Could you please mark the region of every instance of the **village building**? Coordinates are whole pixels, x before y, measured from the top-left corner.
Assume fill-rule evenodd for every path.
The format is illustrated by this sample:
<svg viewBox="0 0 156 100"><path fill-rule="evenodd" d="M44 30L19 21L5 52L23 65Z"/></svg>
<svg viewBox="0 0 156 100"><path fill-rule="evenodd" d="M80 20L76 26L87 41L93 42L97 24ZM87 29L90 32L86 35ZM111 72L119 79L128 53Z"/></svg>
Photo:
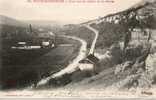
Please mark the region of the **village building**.
<svg viewBox="0 0 156 100"><path fill-rule="evenodd" d="M131 33L131 39L134 40L141 41L148 40L148 39L151 34L149 29L140 30L142 29L139 28L134 28L132 32Z"/></svg>
<svg viewBox="0 0 156 100"><path fill-rule="evenodd" d="M93 71L94 72L97 66L96 65L98 64L99 60L98 58L91 54L87 56L86 59L80 61L79 64L79 69L82 71Z"/></svg>

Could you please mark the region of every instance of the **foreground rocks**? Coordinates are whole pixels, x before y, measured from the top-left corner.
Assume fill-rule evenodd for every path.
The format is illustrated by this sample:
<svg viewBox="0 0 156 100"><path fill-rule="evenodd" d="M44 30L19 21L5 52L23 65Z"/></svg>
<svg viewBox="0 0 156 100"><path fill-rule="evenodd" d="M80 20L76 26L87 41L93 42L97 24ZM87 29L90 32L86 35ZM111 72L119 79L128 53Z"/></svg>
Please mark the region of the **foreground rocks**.
<svg viewBox="0 0 156 100"><path fill-rule="evenodd" d="M125 61L120 64L116 65L116 67L114 71L114 74L119 78L121 77L122 73L127 73L123 75L125 75L125 79L122 80L118 82L113 84L111 87L117 88L120 89L126 89L130 90L134 88L148 88L152 87L155 83L156 79L156 75L155 66L156 61L155 57L156 54L150 54L150 47L152 46L146 45L142 45L142 47L140 47L139 51L136 51L140 53L140 55L138 55L138 57L132 59L128 58L130 60ZM131 52L135 52L132 47ZM133 54L135 53L130 53ZM141 46L140 44L139 46Z"/></svg>

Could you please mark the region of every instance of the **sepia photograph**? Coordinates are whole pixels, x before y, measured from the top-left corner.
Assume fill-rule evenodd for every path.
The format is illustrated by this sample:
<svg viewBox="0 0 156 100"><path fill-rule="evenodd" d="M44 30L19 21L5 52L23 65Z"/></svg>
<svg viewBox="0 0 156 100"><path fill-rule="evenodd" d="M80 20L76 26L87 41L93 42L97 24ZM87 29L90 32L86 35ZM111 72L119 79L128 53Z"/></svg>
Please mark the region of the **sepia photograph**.
<svg viewBox="0 0 156 100"><path fill-rule="evenodd" d="M0 98L17 98L21 97L28 98L47 98L45 97L54 98L76 98L97 99L106 98L109 100L112 98L143 98L139 100L149 99L152 100L156 99L156 0L10 0L0 0Z"/></svg>

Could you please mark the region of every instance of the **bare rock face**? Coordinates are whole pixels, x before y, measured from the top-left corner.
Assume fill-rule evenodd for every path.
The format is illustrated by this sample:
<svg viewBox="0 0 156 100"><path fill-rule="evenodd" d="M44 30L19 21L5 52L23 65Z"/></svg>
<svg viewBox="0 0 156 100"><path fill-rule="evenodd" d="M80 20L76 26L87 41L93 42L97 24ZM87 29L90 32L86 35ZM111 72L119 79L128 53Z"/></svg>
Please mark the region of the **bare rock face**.
<svg viewBox="0 0 156 100"><path fill-rule="evenodd" d="M150 73L145 73L147 72L143 73L142 73L140 78L138 80L138 87L141 88L147 88L151 87L152 83L152 77L148 74Z"/></svg>
<svg viewBox="0 0 156 100"><path fill-rule="evenodd" d="M155 70L156 69L155 65L156 67L156 53L154 54L152 54L147 57L146 62L146 69L149 71Z"/></svg>
<svg viewBox="0 0 156 100"><path fill-rule="evenodd" d="M125 72L123 71L130 69L132 66L133 62L131 61L127 61L121 64L118 64L116 67L115 72L114 70L115 75L116 75L121 72Z"/></svg>
<svg viewBox="0 0 156 100"><path fill-rule="evenodd" d="M146 68L149 74L149 75L152 79L152 83L155 84L156 82L156 53L149 55L146 60Z"/></svg>

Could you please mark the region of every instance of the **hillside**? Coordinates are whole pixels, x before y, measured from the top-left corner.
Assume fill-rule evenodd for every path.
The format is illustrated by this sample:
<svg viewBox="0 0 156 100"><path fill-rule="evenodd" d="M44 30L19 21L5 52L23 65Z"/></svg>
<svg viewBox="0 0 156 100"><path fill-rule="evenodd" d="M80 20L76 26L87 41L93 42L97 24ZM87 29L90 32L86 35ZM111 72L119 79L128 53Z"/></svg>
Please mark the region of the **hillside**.
<svg viewBox="0 0 156 100"><path fill-rule="evenodd" d="M5 25L16 26L20 26L25 27L29 24L23 22L9 17L2 15L0 15L0 25Z"/></svg>
<svg viewBox="0 0 156 100"><path fill-rule="evenodd" d="M29 23L33 24L31 25L40 26L52 26L50 27L55 26L59 26L64 24L56 21L46 20L24 20L24 22Z"/></svg>
<svg viewBox="0 0 156 100"><path fill-rule="evenodd" d="M0 33L2 38L4 42L7 41L19 41L24 39L25 40L32 40L30 39L36 37L40 34L44 33L48 33L48 32L52 30L49 27L45 26L46 27L41 26L41 27L36 26L36 24L31 25L33 24L31 23L22 21L9 17L2 15L0 15Z"/></svg>
<svg viewBox="0 0 156 100"><path fill-rule="evenodd" d="M101 35L98 40L97 47L103 48L104 47L108 47L115 42L120 41L118 40L122 41L126 32L133 31L133 29L141 29L143 31L148 28L153 29L155 29L156 23L156 10L155 12L156 6L156 2L148 3L150 2L142 2L124 11L113 14L111 14L96 20L91 22L93 27L99 30L99 34ZM102 44L102 41L106 41L104 42Z"/></svg>
<svg viewBox="0 0 156 100"><path fill-rule="evenodd" d="M92 75L92 72L86 72L80 71L73 73L65 78L61 78L66 80L70 79L70 83L65 86L60 83L62 82L56 79L56 83L54 81L54 84L57 84L61 85L63 89L67 89L74 90L78 89L89 90L95 90L99 89L104 90L111 89L109 88L120 90L126 89L127 90L131 90L139 88L151 88L156 85L156 67L155 69L156 63L156 27L156 0L146 1L148 0L143 0L143 1L135 5L130 8L123 11L108 15L95 20L88 21L88 22L77 25L73 24L65 25L55 31L58 34L62 34L79 37L85 40L88 44L89 49L94 36L93 31L91 31L82 24L87 24L99 31L99 37L96 44L95 57L97 52L99 54L106 57L103 58L95 65L98 70L96 74ZM12 37L19 38L27 36L29 37L29 30L25 27L20 27L20 22L3 16L2 21L3 21L1 34L6 40ZM46 22L43 23L38 21L33 21L29 22L36 25L37 24L44 25L49 28L52 26ZM52 21L56 27L58 24ZM47 85L54 85L52 82ZM42 62L46 58L41 58ZM62 38L59 42L63 43ZM39 31L34 30L36 34ZM47 58L47 63L49 62L49 58ZM67 52L71 53L67 48ZM106 53L103 55L101 53L101 52ZM154 94L150 92L149 95ZM12 26L16 24L18 26ZM67 54L64 51L63 54ZM39 60L35 62L40 62ZM9 41L10 43L13 41Z"/></svg>
<svg viewBox="0 0 156 100"><path fill-rule="evenodd" d="M74 81L66 86L61 88L63 88L73 90L99 90L97 89L104 90L127 90L135 92L136 92L136 89L140 89L141 96L142 95L151 95L155 94L151 91L147 92L144 92L144 89L154 88L156 81L156 73L155 69L156 57L156 34L155 36L156 28L156 1L154 0L153 0L149 2L147 0L135 5L127 10L123 11L103 17L99 19L86 22L81 24L88 24L90 25L99 31L99 36L100 34L96 47L96 51L101 48L101 51L108 51L109 55L105 54L111 58L106 58L100 60L98 67L98 68L102 69L100 70L99 74L96 75L82 80L82 79L77 82L78 76L82 78L83 77L83 73L79 73L77 76L72 78ZM130 37L127 37L127 34L130 35ZM117 60L116 64L114 62ZM101 52L96 52L99 53Z"/></svg>

